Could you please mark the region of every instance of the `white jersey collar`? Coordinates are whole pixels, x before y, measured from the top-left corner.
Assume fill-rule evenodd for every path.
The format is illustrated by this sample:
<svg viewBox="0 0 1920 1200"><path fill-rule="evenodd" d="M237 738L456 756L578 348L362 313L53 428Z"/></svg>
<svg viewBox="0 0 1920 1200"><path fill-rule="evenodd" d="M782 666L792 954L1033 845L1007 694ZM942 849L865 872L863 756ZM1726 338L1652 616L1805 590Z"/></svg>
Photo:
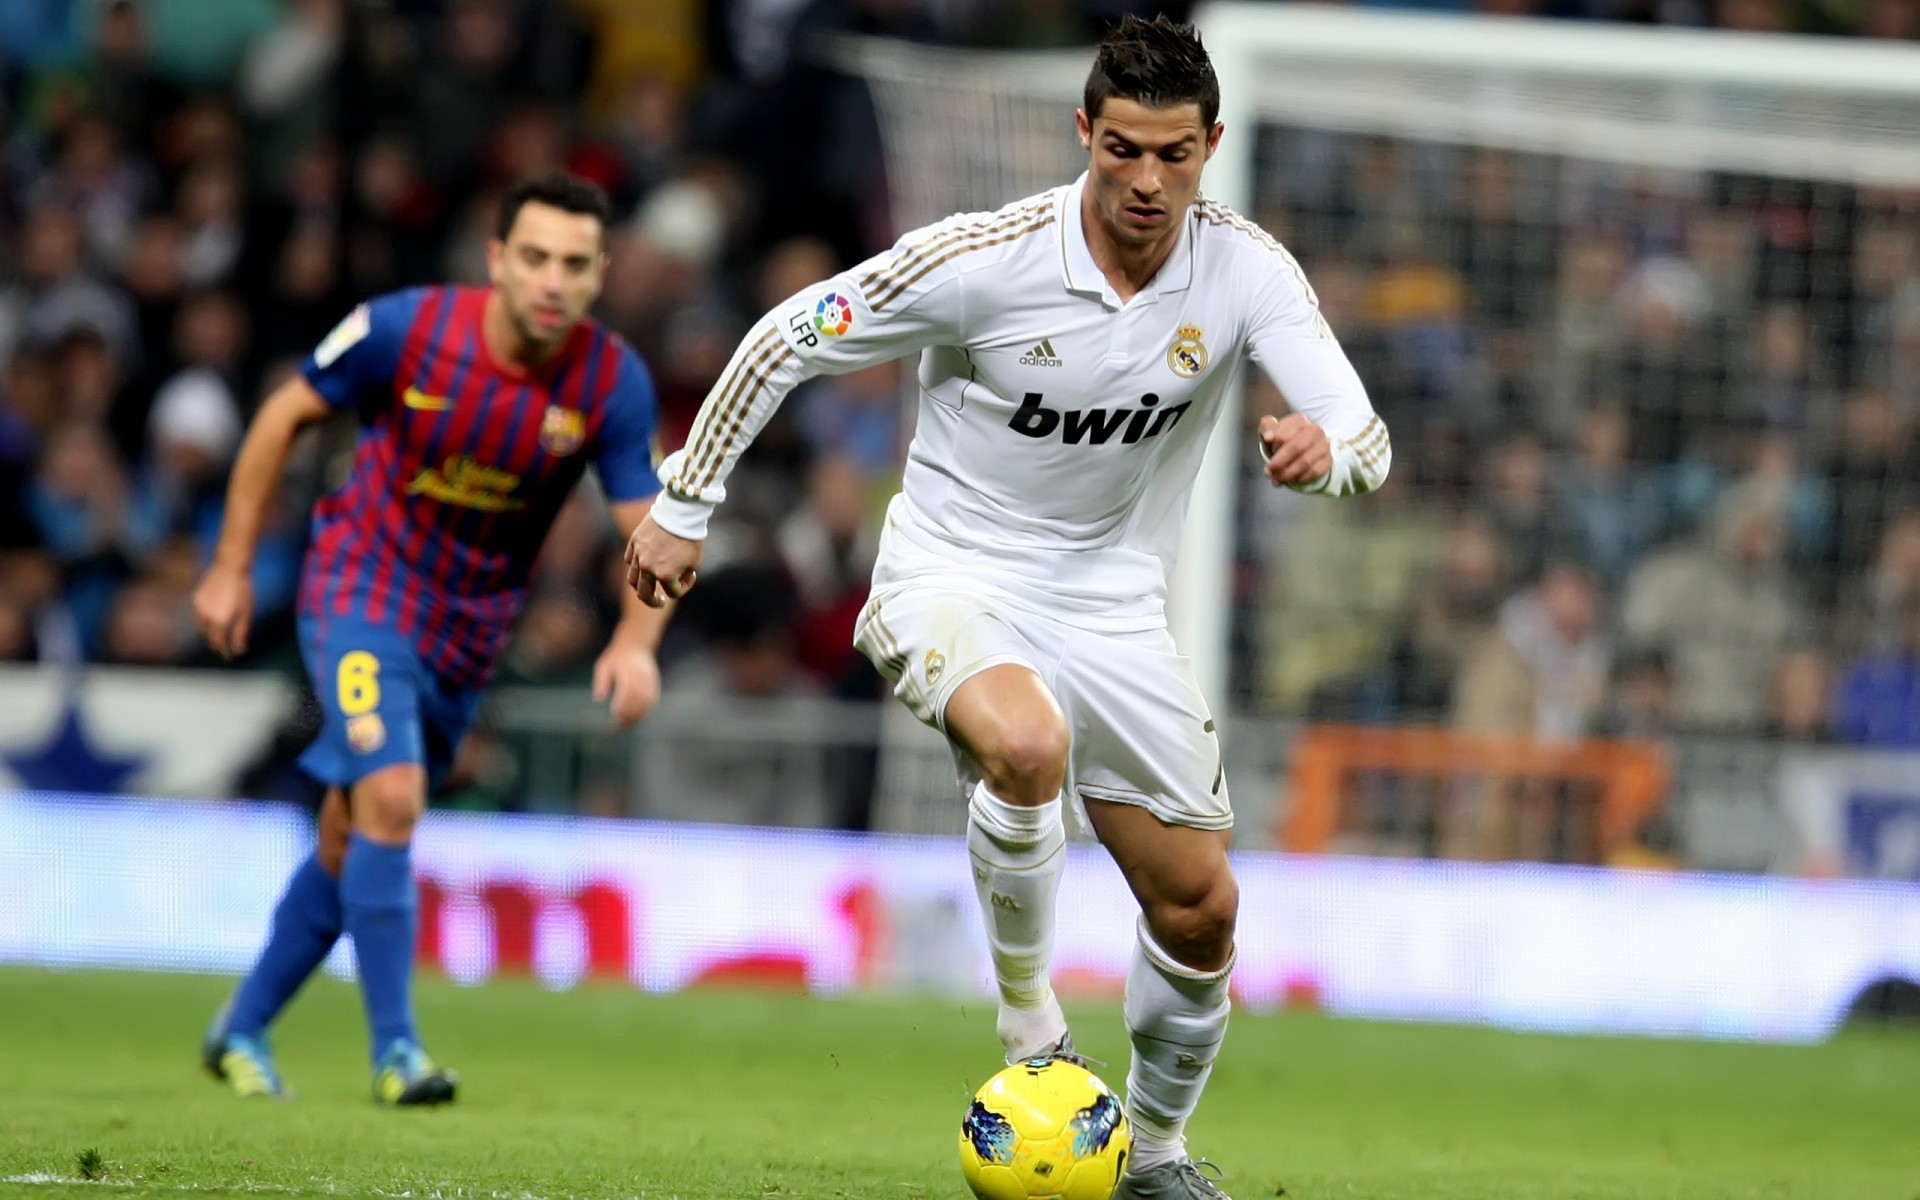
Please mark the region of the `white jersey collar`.
<svg viewBox="0 0 1920 1200"><path fill-rule="evenodd" d="M1063 281L1066 291L1099 299L1114 309L1123 305L1092 258L1081 217L1083 197L1088 177L1084 171L1076 181L1062 192L1057 223L1060 234ZM1130 304L1153 303L1160 293L1184 291L1191 287L1194 265L1194 218L1190 209L1182 221L1177 241L1171 255L1148 284Z"/></svg>

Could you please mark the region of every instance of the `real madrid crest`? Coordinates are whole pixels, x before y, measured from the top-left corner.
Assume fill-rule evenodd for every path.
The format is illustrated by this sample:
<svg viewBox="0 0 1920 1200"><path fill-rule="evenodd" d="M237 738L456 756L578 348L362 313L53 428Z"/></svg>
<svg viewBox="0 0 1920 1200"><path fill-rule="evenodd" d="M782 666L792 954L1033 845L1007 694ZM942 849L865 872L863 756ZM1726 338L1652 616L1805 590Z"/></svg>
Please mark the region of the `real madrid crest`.
<svg viewBox="0 0 1920 1200"><path fill-rule="evenodd" d="M944 656L938 651L929 649L926 654L924 660L924 671L928 685L936 683L944 668L945 662Z"/></svg>
<svg viewBox="0 0 1920 1200"><path fill-rule="evenodd" d="M1202 330L1196 325L1186 324L1178 328L1175 341L1167 352L1167 361L1170 368L1176 375L1188 379L1196 378L1204 371L1208 363L1208 352L1202 340Z"/></svg>
<svg viewBox="0 0 1920 1200"><path fill-rule="evenodd" d="M540 433L540 444L550 453L557 456L569 455L580 449L585 437L585 418L583 413L556 405L547 407L543 417Z"/></svg>

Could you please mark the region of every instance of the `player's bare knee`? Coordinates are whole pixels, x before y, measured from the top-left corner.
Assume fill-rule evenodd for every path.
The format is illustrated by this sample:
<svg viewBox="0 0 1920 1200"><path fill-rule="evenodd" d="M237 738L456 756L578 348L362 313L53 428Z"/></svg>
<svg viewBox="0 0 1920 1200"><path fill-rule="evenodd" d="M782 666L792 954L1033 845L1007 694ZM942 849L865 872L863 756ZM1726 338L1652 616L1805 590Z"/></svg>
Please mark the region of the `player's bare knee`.
<svg viewBox="0 0 1920 1200"><path fill-rule="evenodd" d="M424 780L417 770L383 770L366 777L354 785L352 792L352 822L354 830L381 844L398 845L408 842L425 807Z"/></svg>
<svg viewBox="0 0 1920 1200"><path fill-rule="evenodd" d="M992 746L984 748L981 757L983 775L990 789L1009 804L1040 805L1058 796L1063 784L1070 741L1063 723L1047 722L1036 725L1001 729Z"/></svg>

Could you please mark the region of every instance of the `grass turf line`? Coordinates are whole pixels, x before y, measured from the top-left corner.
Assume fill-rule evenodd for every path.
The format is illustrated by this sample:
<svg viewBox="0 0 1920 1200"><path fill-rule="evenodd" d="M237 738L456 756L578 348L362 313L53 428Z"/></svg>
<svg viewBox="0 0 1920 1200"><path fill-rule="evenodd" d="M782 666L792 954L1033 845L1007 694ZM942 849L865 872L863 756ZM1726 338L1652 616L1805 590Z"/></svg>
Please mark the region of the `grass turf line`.
<svg viewBox="0 0 1920 1200"><path fill-rule="evenodd" d="M197 1071L197 1035L231 981L200 977L7 969L0 984L0 1194L47 1197L103 1187L116 1196L244 1195L779 1200L795 1197L925 1200L965 1197L952 1150L966 1097L996 1065L991 1013L985 1004L710 992L658 998L611 986L555 994L518 982L462 990L432 979L418 986L422 1026L434 1054L463 1073L462 1100L447 1110L394 1112L373 1107L358 1000L351 987L323 978L298 1000L274 1038L297 1099L292 1104L238 1103ZM1223 1163L1235 1198L1410 1200L1920 1200L1920 1037L1860 1033L1812 1048L1518 1035L1484 1030L1237 1015L1206 1100L1190 1131L1193 1150ZM1076 1010L1076 1039L1120 1083L1127 1053L1117 1008Z"/></svg>

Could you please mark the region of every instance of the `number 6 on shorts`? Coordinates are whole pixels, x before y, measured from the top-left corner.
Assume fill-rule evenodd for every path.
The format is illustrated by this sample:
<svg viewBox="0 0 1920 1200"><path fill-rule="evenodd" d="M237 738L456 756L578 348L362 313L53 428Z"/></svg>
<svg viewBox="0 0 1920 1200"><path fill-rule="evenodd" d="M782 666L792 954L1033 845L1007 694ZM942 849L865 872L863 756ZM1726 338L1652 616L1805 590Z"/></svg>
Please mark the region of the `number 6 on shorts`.
<svg viewBox="0 0 1920 1200"><path fill-rule="evenodd" d="M371 652L360 650L347 653L340 660L337 671L337 693L339 706L343 714L350 717L365 714L377 708L380 701L379 662Z"/></svg>

